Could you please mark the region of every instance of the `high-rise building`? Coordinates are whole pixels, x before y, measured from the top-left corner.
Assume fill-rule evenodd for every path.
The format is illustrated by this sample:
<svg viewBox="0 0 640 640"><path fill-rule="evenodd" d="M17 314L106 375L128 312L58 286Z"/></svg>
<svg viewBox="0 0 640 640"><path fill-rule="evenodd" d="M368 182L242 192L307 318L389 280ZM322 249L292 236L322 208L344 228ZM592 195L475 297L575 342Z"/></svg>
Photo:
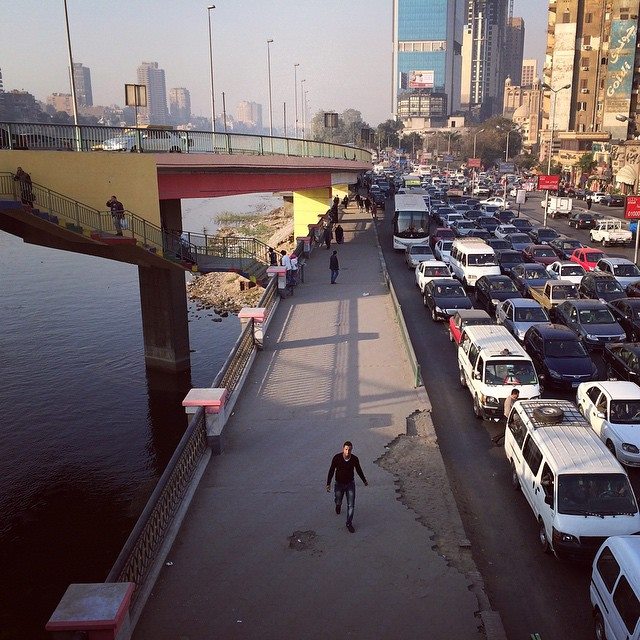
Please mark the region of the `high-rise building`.
<svg viewBox="0 0 640 640"><path fill-rule="evenodd" d="M188 123L191 117L191 109L190 92L185 88L171 88L169 91L169 104L171 119L177 124L184 124Z"/></svg>
<svg viewBox="0 0 640 640"><path fill-rule="evenodd" d="M63 93L53 93L46 97L46 104L52 107L55 111L64 112L70 115L73 115L73 100L71 94Z"/></svg>
<svg viewBox="0 0 640 640"><path fill-rule="evenodd" d="M478 115L484 118L501 112L504 80L506 76L504 68L504 58L506 45L507 17L508 6L506 0L467 0L462 52L461 102L463 108L479 111Z"/></svg>
<svg viewBox="0 0 640 640"><path fill-rule="evenodd" d="M534 84L534 80L538 77L537 66L537 59L524 59L522 63L521 78L521 86L528 87L526 86L531 86Z"/></svg>
<svg viewBox="0 0 640 640"><path fill-rule="evenodd" d="M460 109L460 81L462 32L464 0L393 0L393 64L392 113L398 116L398 100L407 98L412 95L445 94L447 101L445 108L446 113L452 113Z"/></svg>
<svg viewBox="0 0 640 640"><path fill-rule="evenodd" d="M236 121L246 126L261 129L263 125L262 122L262 105L256 102L242 101L238 103L236 110Z"/></svg>
<svg viewBox="0 0 640 640"><path fill-rule="evenodd" d="M89 107L93 106L93 102L91 81L90 68L83 66L82 63L73 63L74 82L75 82L76 95L78 106L85 106Z"/></svg>
<svg viewBox="0 0 640 640"><path fill-rule="evenodd" d="M627 139L629 123L639 117L637 94L640 82L640 51L636 47L640 0L557 0L549 4L547 49L543 81L555 91L545 91L543 111L543 127L547 144L540 146L545 158L548 154L551 127L555 131L554 154L559 149L558 157L566 166L575 161L581 154L592 151L593 143Z"/></svg>
<svg viewBox="0 0 640 640"><path fill-rule="evenodd" d="M147 93L147 107L139 110L139 122L146 124L156 124L163 125L168 123L168 116L166 92L165 71L159 67L157 62L142 62L137 71L138 84L142 84L146 85Z"/></svg>
<svg viewBox="0 0 640 640"><path fill-rule="evenodd" d="M525 34L525 25L524 20L520 17L512 17L507 20L506 35L506 42L502 60L503 64L502 74L506 77L510 77L514 85L518 85L522 84L522 70Z"/></svg>

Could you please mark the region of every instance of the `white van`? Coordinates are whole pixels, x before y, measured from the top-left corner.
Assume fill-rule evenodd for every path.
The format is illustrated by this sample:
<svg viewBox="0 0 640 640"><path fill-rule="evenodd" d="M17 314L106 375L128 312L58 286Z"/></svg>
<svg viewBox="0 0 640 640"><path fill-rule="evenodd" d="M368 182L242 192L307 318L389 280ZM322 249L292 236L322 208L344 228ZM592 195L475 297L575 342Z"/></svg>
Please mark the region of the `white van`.
<svg viewBox="0 0 640 640"><path fill-rule="evenodd" d="M504 402L514 388L519 390L521 399L536 398L540 396L540 386L532 360L523 348L505 327L494 325L487 326L469 326L463 330L458 351L458 361L461 386L468 388L473 400L473 408L475 416L480 419L493 419L497 420L503 416Z"/></svg>
<svg viewBox="0 0 640 640"><path fill-rule="evenodd" d="M596 638L606 640L640 640L640 536L615 536L607 539L598 552L593 563L590 593Z"/></svg>
<svg viewBox="0 0 640 640"><path fill-rule="evenodd" d="M466 286L474 287L478 278L487 275L500 275L500 270L494 250L481 239L459 239L454 241L451 252L450 261L450 267L454 275L458 279Z"/></svg>
<svg viewBox="0 0 640 640"><path fill-rule="evenodd" d="M640 533L640 516L636 499L625 470L594 433L575 405L568 401L544 399L516 401L507 421L504 444L505 454L511 467L512 486L516 489L521 488L537 520L539 545L546 552L553 552L558 558L577 559L591 559L604 540L610 536Z"/></svg>

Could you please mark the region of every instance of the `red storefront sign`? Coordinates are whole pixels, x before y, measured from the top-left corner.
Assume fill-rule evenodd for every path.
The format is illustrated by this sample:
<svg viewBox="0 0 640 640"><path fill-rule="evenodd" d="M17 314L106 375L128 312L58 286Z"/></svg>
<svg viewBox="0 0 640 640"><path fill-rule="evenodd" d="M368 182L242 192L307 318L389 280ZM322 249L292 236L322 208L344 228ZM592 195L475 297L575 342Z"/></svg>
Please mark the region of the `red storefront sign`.
<svg viewBox="0 0 640 640"><path fill-rule="evenodd" d="M640 219L640 196L630 196L632 195L626 197L625 212L625 219Z"/></svg>
<svg viewBox="0 0 640 640"><path fill-rule="evenodd" d="M481 166L481 159L479 158L469 158L467 161L467 167L470 168L480 168Z"/></svg>
<svg viewBox="0 0 640 640"><path fill-rule="evenodd" d="M538 175L538 190L558 190L560 181L560 175Z"/></svg>

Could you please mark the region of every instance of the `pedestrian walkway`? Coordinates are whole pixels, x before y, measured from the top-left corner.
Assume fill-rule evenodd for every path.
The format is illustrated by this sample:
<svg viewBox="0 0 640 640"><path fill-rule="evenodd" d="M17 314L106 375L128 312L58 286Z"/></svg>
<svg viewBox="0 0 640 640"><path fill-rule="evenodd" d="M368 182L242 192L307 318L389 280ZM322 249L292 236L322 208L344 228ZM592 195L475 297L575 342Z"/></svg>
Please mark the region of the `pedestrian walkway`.
<svg viewBox="0 0 640 640"><path fill-rule="evenodd" d="M345 230L345 244L330 246L338 251L340 270L336 285L330 285L329 250L316 247L305 268L305 283L281 303L226 430L225 452L210 461L181 529L135 631L134 640L324 639L329 638L462 640L478 638L477 598L469 591L469 581L432 548L431 533L399 499L394 476L375 463L390 442L406 431L406 417L424 406L424 398L412 387L412 375L395 321L389 294L383 280L376 237L370 217L351 204L341 223ZM332 493L325 492L327 472L333 455L341 450L344 440L351 440L369 483L366 488L356 476L355 534L346 531L346 500L340 516L335 513Z"/></svg>

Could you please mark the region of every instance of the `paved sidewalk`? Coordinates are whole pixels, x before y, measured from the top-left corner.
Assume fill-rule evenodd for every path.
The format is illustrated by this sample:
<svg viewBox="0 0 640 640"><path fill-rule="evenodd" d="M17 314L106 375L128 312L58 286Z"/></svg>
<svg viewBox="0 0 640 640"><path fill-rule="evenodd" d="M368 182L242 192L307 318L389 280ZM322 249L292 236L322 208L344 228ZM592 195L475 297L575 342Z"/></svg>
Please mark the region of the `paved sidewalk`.
<svg viewBox="0 0 640 640"><path fill-rule="evenodd" d="M329 250L316 248L305 268L305 283L280 305L266 335L264 352L260 353L226 430L226 451L211 459L168 559L173 565L164 567L135 631L134 640L301 639L329 638L462 640L478 638L477 598L471 593L469 581L432 549L431 533L398 498L394 477L375 463L395 437L406 432L406 416L424 407L421 395L412 388L411 372L393 315L390 297L382 280L378 249L370 218L351 206L341 222L345 230L345 244L330 247L338 250L341 270L336 285L330 285ZM333 493L324 491L330 460L349 438L370 484L366 488L356 476L355 535L345 529L346 499L340 517L334 513Z"/></svg>

